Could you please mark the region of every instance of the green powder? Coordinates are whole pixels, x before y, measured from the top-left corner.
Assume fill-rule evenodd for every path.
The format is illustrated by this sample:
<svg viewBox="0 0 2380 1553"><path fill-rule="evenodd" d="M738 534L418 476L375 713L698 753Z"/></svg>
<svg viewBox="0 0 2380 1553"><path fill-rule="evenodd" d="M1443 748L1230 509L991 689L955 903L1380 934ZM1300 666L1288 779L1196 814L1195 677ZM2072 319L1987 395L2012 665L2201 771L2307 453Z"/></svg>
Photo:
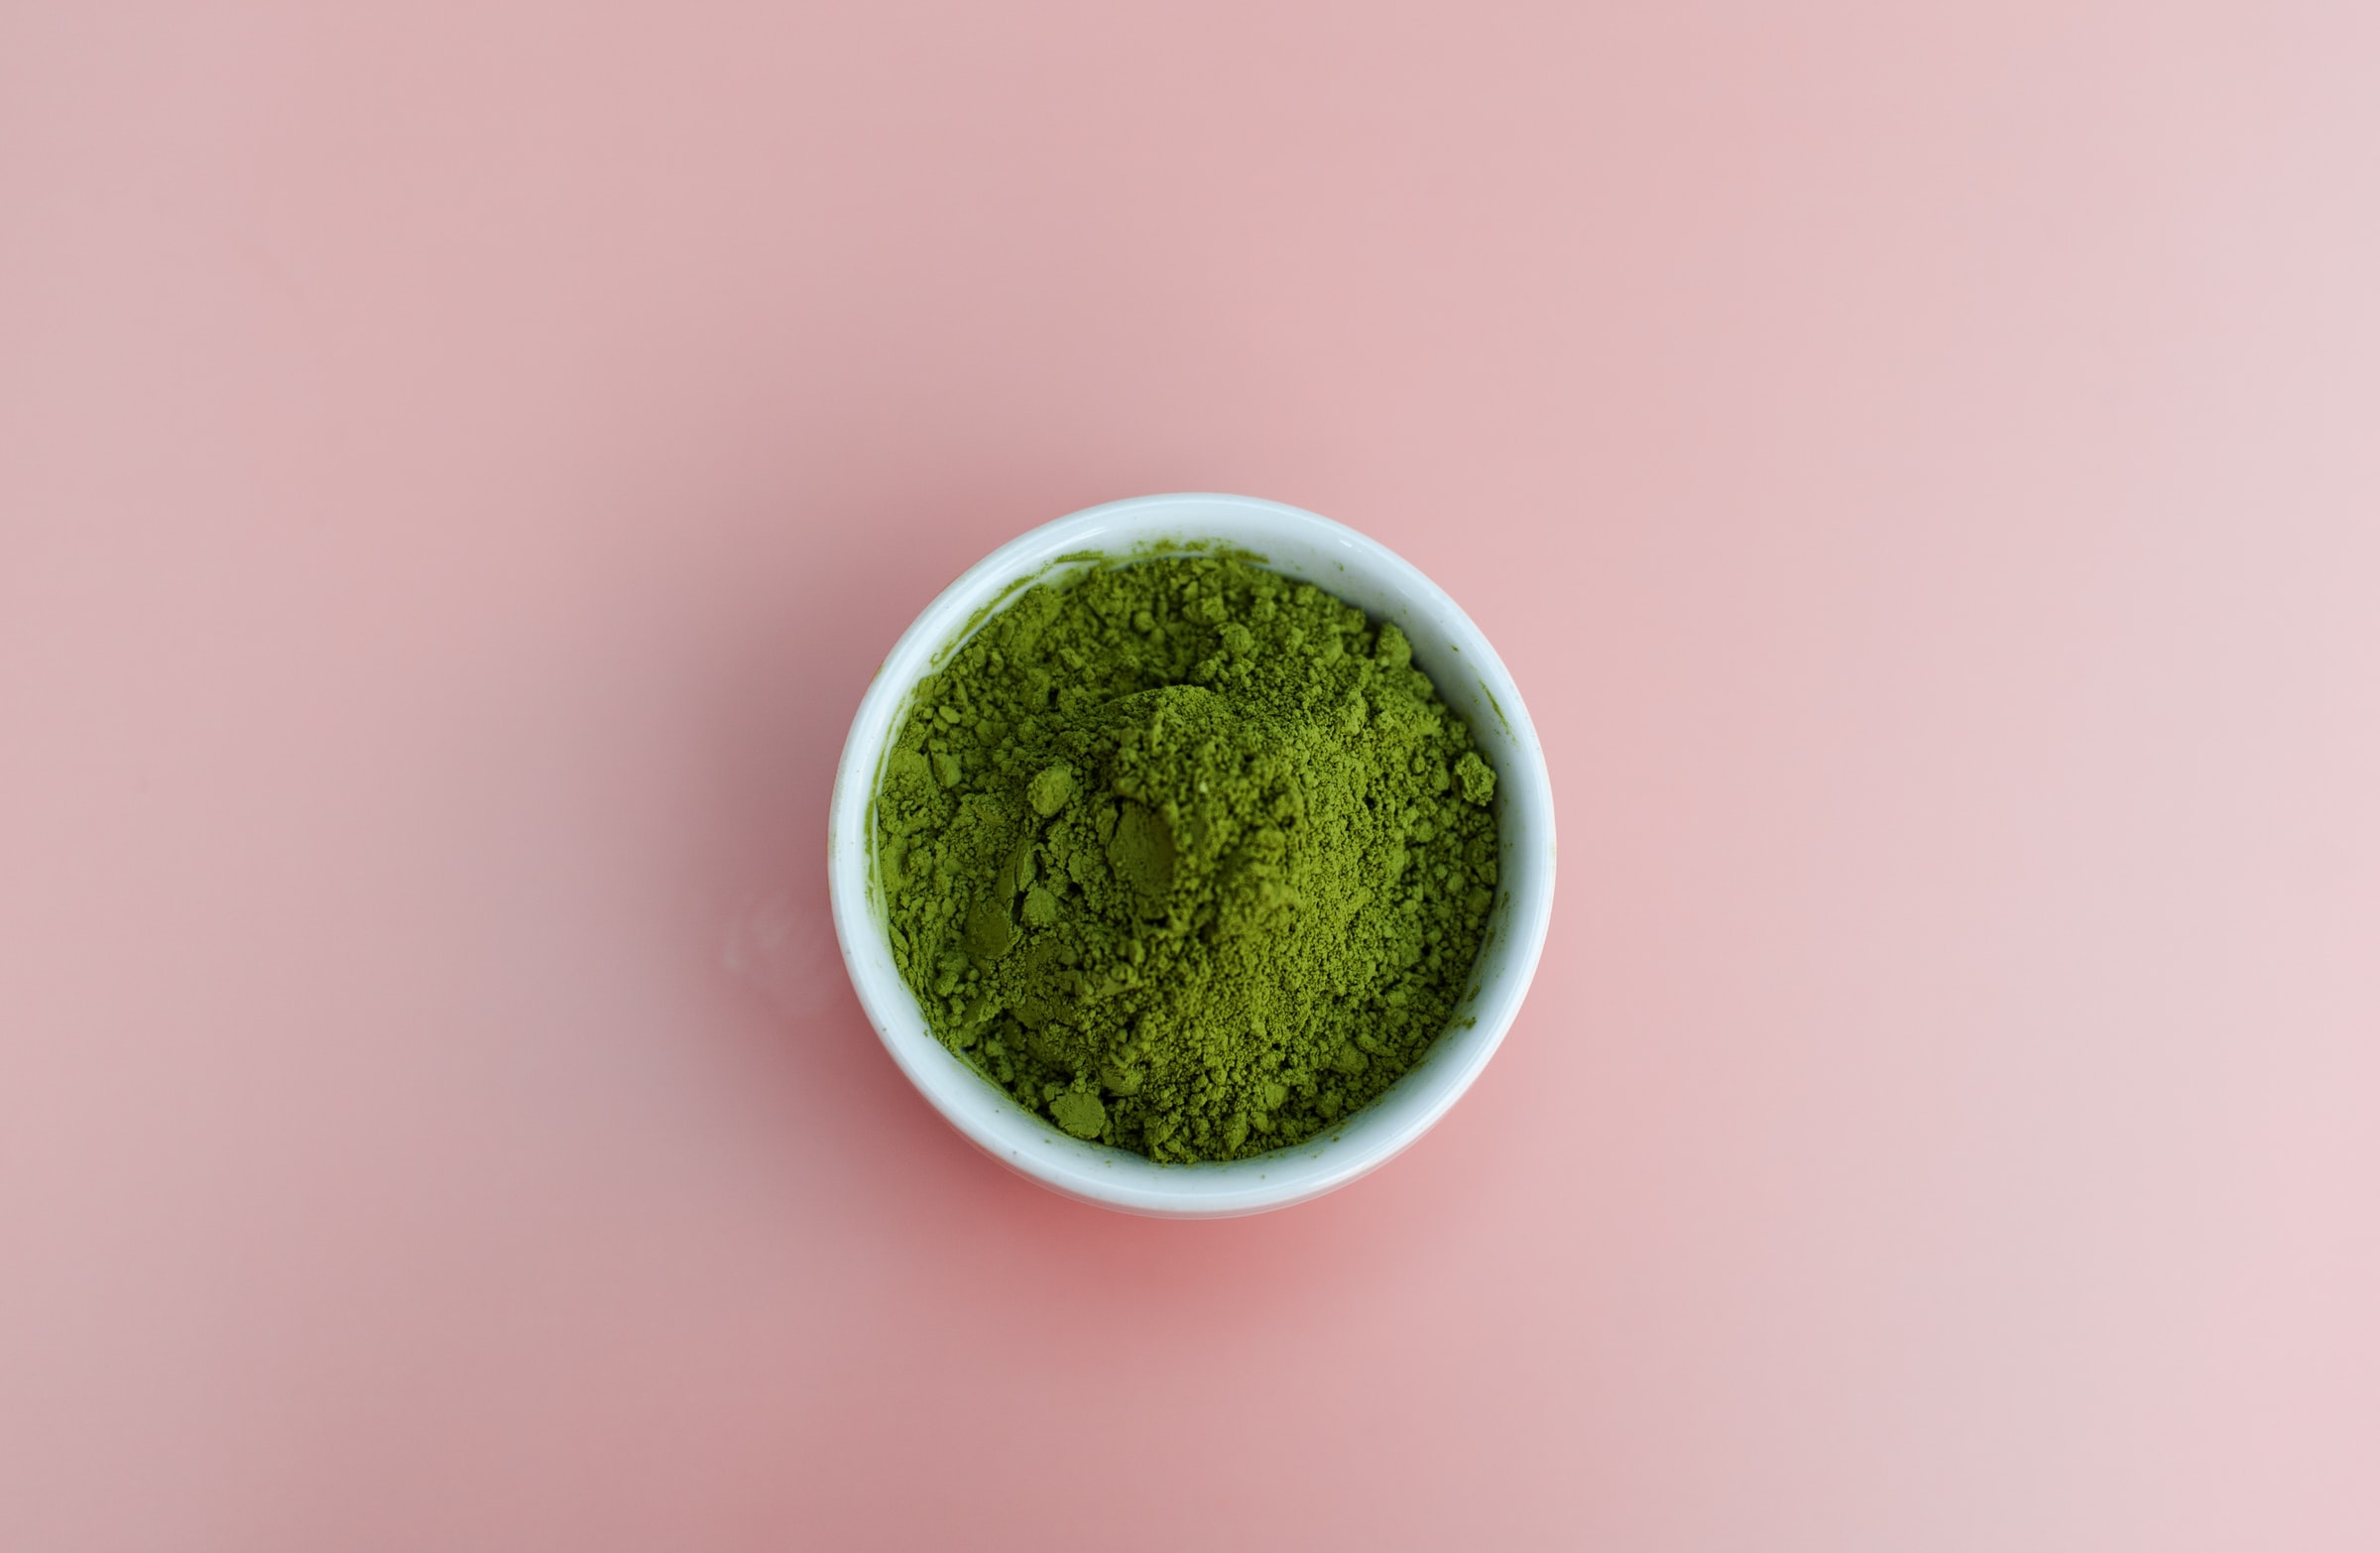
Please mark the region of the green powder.
<svg viewBox="0 0 2380 1553"><path fill-rule="evenodd" d="M1066 1133L1171 1161L1236 1158L1299 1142L1380 1096L1449 1024L1481 944L1495 882L1494 775L1419 669L1403 635L1323 592L1235 559L1187 555L1108 565L1027 589L919 686L886 764L877 799L878 863L896 959L940 1041Z"/></svg>

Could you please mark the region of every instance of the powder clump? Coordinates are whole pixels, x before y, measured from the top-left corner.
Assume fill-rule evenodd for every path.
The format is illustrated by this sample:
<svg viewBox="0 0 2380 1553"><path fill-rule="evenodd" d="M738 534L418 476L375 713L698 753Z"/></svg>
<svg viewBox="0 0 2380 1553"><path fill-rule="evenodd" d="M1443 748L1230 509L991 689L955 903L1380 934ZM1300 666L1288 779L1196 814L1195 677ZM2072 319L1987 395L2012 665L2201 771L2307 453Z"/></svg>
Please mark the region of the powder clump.
<svg viewBox="0 0 2380 1553"><path fill-rule="evenodd" d="M883 771L876 808L878 866L896 959L940 1040L1063 1132L1167 1160L1225 1159L1299 1142L1372 1101L1418 1060L1452 1017L1481 944L1497 875L1492 770L1417 668L1403 634L1319 590L1235 559L1190 554L1112 565L1026 590L920 685Z"/></svg>

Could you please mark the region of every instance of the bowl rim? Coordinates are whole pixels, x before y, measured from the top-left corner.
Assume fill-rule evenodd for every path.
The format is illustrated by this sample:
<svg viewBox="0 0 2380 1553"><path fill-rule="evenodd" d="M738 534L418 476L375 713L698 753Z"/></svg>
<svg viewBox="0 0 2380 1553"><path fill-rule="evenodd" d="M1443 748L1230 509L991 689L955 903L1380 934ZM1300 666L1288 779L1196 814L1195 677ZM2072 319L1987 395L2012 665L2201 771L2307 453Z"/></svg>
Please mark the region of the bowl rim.
<svg viewBox="0 0 2380 1553"><path fill-rule="evenodd" d="M1542 954L1551 912L1556 853L1550 778L1523 698L1484 633L1434 581L1378 541L1312 512L1259 498L1211 493L1174 493L1104 503L1030 529L979 559L926 605L888 653L858 706L839 761L829 807L828 868L831 912L847 973L878 1036L903 1074L950 1127L1001 1163L1051 1190L1086 1203L1144 1216L1212 1219L1268 1211L1319 1197L1380 1167L1432 1128L1476 1080L1510 1028ZM1492 979L1476 974L1461 1018L1389 1092L1316 1139L1239 1161L1160 1165L1128 1151L1071 1138L1023 1107L935 1040L892 957L875 890L872 816L882 760L918 681L1030 584L1066 564L1092 564L1155 540L1218 543L1264 561L1266 532L1275 550L1285 542L1335 557L1339 582L1276 566L1344 598L1352 578L1397 600L1402 614L1425 620L1472 675L1495 717L1498 819L1504 838L1489 945L1498 955ZM1430 1079L1394 1108L1388 1102L1426 1072ZM1416 661L1433 656L1416 636ZM1506 827L1524 818L1517 841Z"/></svg>

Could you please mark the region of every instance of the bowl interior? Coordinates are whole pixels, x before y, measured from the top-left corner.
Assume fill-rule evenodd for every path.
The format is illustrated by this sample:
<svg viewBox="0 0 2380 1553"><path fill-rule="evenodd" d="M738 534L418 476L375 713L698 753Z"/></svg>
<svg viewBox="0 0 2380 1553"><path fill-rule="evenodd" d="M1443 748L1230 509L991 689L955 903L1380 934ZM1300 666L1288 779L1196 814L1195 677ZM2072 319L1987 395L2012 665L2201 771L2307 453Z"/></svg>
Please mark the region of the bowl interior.
<svg viewBox="0 0 2380 1553"><path fill-rule="evenodd" d="M861 705L839 770L830 819L830 892L845 959L862 1002L896 1062L946 1119L994 1157L1061 1193L1126 1211L1173 1217L1220 1217L1280 1207L1328 1192L1383 1162L1420 1135L1465 1090L1504 1035L1534 970L1550 913L1554 853L1550 789L1538 745L1517 692L1486 639L1445 593L1377 542L1309 513L1246 497L1174 495L1111 504L1038 528L989 555L930 604L889 656ZM1029 584L1157 543L1222 545L1284 575L1308 581L1406 633L1415 657L1497 772L1498 886L1485 943L1454 1023L1417 1065L1369 1107L1301 1144L1234 1162L1160 1165L1126 1151L1073 1138L1031 1114L938 1043L893 963L874 875L872 805L881 766L919 679Z"/></svg>

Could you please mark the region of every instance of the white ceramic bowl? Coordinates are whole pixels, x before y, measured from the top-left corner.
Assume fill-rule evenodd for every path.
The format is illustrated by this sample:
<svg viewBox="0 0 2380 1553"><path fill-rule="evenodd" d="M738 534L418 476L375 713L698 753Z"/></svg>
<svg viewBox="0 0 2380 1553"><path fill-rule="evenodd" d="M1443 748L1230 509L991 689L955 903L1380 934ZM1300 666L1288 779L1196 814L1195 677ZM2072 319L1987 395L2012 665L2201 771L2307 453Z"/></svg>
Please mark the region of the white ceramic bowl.
<svg viewBox="0 0 2380 1553"><path fill-rule="evenodd" d="M999 1161L1066 1196L1130 1213L1190 1219L1245 1215L1307 1201L1357 1179L1408 1146L1444 1115L1483 1070L1513 1020L1538 962L1549 921L1555 875L1555 823L1544 758L1519 693L1483 634L1450 598L1412 565L1359 533L1302 510L1242 496L1187 494L1145 497L1097 507L1037 528L994 551L944 590L900 637L861 702L840 765L830 806L829 885L836 930L859 999L896 1064L951 1125ZM1303 1143L1245 1160L1159 1165L1132 1153L1071 1137L1024 1109L937 1042L895 964L874 879L871 809L883 762L917 682L1026 582L1059 575L1085 553L1122 554L1154 539L1214 540L1259 556L1276 572L1307 581L1402 629L1443 699L1464 718L1498 776L1499 881L1488 934L1457 1021L1413 1068L1373 1104Z"/></svg>

